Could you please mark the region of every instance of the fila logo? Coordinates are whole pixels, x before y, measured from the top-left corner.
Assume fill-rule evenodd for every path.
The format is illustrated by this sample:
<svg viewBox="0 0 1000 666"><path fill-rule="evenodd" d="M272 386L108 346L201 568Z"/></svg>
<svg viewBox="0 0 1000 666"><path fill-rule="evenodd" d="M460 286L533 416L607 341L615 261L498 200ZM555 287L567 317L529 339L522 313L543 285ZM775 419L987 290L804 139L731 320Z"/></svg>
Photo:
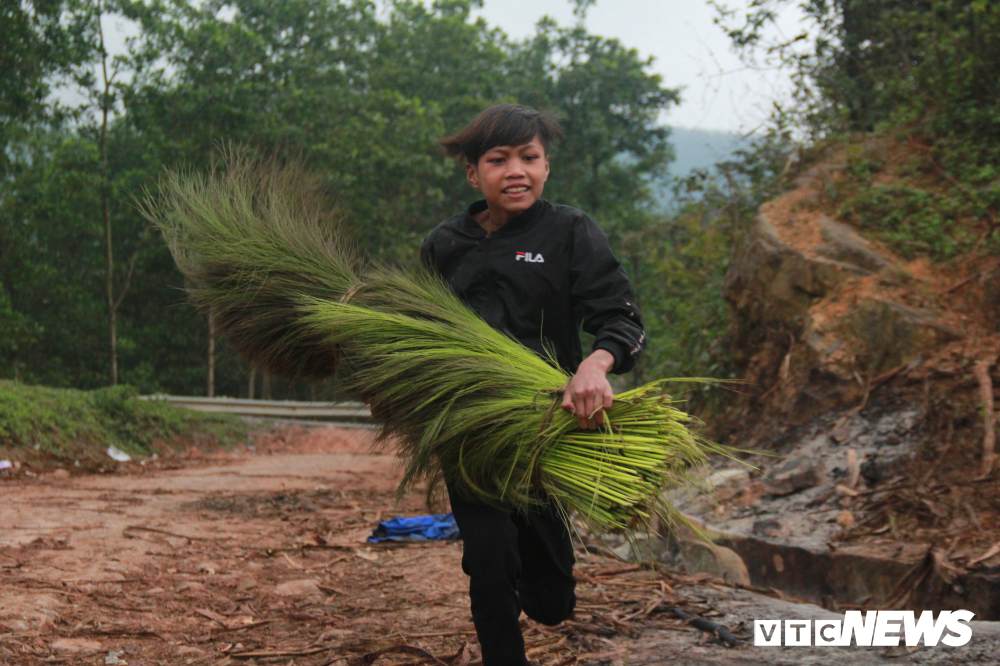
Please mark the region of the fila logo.
<svg viewBox="0 0 1000 666"><path fill-rule="evenodd" d="M530 252L516 252L516 261L523 260L528 263L544 263L544 257L540 254L533 254Z"/></svg>

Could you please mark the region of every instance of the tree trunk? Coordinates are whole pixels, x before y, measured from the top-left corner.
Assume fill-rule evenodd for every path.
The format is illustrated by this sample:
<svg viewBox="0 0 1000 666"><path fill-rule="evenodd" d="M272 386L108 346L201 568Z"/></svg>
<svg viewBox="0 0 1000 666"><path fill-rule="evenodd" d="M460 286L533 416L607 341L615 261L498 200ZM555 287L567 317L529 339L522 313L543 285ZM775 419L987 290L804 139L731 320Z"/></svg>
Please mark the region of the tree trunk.
<svg viewBox="0 0 1000 666"><path fill-rule="evenodd" d="M102 212L105 230L106 256L106 291L108 307L109 321L110 367L110 382L113 387L118 381L118 373L116 317L117 310L114 295L113 275L114 271L113 236L110 214L110 205L107 179L106 146L106 133L107 110L103 111L104 121L102 125L100 143L101 141L102 166L105 173L102 185Z"/></svg>
<svg viewBox="0 0 1000 666"><path fill-rule="evenodd" d="M265 370L262 377L261 399L266 400L272 400L271 392L271 374Z"/></svg>
<svg viewBox="0 0 1000 666"><path fill-rule="evenodd" d="M210 310L208 316L208 342L207 365L207 397L215 397L215 322L214 311Z"/></svg>
<svg viewBox="0 0 1000 666"><path fill-rule="evenodd" d="M255 367L251 367L249 373L248 382L247 399L254 399L255 393L255 387L257 371Z"/></svg>
<svg viewBox="0 0 1000 666"><path fill-rule="evenodd" d="M107 156L107 131L110 108L110 81L107 70L107 56L105 51L102 56L103 92L100 103L102 120L99 137L99 146L101 169L101 201L106 247L106 294L108 307L110 359L110 382L113 387L118 381L117 336L117 304L114 295L114 270L113 233L110 212L110 187ZM98 20L101 49L104 51L103 29L101 25L101 15Z"/></svg>

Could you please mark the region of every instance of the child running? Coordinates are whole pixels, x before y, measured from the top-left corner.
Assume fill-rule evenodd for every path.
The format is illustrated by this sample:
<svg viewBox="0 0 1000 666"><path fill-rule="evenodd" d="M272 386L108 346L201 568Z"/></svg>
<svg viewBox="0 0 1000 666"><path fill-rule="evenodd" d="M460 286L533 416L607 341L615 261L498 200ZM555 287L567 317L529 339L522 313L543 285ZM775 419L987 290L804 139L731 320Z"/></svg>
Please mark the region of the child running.
<svg viewBox="0 0 1000 666"><path fill-rule="evenodd" d="M554 115L513 104L500 104L484 110L465 129L441 142L449 156L465 159L467 180L484 198L440 224L425 238L420 259L443 277L459 297L490 325L546 358L551 358L573 376L563 391L562 408L576 415L581 428L594 429L603 423L603 410L611 407L613 393L606 374L629 372L645 345L642 321L628 276L611 251L606 235L585 212L541 199L550 168L548 147L562 132ZM462 569L470 578L471 608L485 666L525 666L527 662L519 620L521 611L537 622L553 626L571 617L575 604L574 554L570 535L554 502L541 496L538 506L525 514L465 496L448 487L451 506L464 541ZM595 337L591 353L584 359L579 333L581 328Z"/></svg>

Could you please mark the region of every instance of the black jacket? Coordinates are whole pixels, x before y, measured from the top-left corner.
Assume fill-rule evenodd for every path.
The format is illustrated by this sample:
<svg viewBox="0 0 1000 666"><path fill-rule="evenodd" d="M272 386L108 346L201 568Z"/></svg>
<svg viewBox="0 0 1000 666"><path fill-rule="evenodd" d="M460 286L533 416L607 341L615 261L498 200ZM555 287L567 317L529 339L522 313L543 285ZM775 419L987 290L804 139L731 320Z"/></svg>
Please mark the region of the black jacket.
<svg viewBox="0 0 1000 666"><path fill-rule="evenodd" d="M489 236L473 217L487 208L485 200L474 203L465 211L441 223L428 235L421 249L421 260L440 274L462 300L494 328L503 331L543 357L545 345L554 350L559 367L574 373L583 358L579 329L595 335L594 349L605 349L615 357L614 374L630 371L644 346L645 337L641 318L627 274L610 250L606 236L593 220L579 210L541 200Z"/></svg>

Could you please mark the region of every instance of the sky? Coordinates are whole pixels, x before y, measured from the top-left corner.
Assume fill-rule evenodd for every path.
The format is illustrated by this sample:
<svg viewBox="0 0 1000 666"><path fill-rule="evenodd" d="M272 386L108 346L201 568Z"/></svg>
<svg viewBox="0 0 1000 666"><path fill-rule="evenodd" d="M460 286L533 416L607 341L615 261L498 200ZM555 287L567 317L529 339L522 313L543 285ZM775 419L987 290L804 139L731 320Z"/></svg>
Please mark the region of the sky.
<svg viewBox="0 0 1000 666"><path fill-rule="evenodd" d="M715 10L704 0L599 0L587 12L585 24L590 32L606 37L618 38L625 46L636 48L643 57L654 56L653 69L662 75L664 86L681 89L681 103L671 109L660 121L668 126L749 134L768 119L773 102L788 99L788 73L747 68L732 51L727 37L714 22ZM570 0L486 0L478 13L492 25L498 26L512 38L522 39L533 35L537 21L545 15L555 18L560 25L572 25L578 20L573 14ZM136 29L122 20L107 16L104 27L110 53L123 52L125 36L136 33ZM778 28L787 36L800 31L798 15L792 7L780 15ZM725 0L731 9L745 8L751 0ZM65 91L58 96L72 98L72 93Z"/></svg>
<svg viewBox="0 0 1000 666"><path fill-rule="evenodd" d="M615 37L627 46L636 48L644 56L655 56L654 70L661 74L666 87L680 87L682 100L663 120L667 124L680 127L748 133L761 125L769 116L772 101L787 99L789 93L787 72L748 69L731 50L728 38L714 22L716 11L704 0L600 0L587 12L585 24L590 32L606 37ZM501 28L511 37L524 38L531 35L539 18L548 14L564 26L576 22L570 0L486 0L480 13L488 22ZM780 15L778 28L787 36L801 31L798 12L792 7ZM728 0L725 4L734 9L746 8L749 0Z"/></svg>

